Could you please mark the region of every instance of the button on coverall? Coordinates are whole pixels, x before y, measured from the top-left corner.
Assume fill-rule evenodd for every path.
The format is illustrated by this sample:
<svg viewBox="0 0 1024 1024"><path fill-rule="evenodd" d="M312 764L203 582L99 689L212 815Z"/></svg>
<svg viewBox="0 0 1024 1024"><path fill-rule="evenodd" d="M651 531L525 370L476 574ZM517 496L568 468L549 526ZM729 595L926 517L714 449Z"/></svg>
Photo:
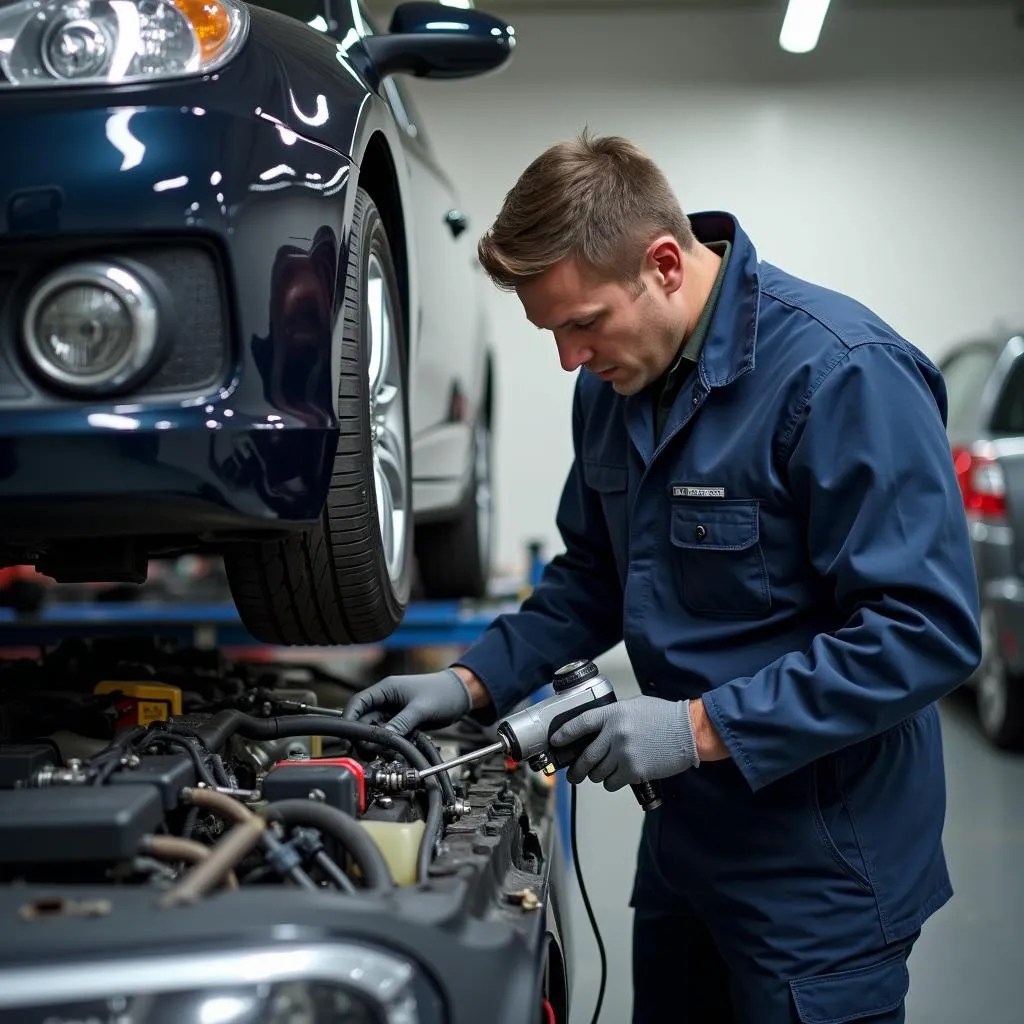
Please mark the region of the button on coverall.
<svg viewBox="0 0 1024 1024"><path fill-rule="evenodd" d="M862 304L762 263L740 225L730 214L706 213L691 218L699 240L728 239L734 246L696 371L677 396L656 447L649 392L625 397L583 370L571 409L575 455L556 517L565 545L519 612L499 618L459 661L478 676L503 715L572 658L595 658L623 639L642 692L670 700L700 698L731 756L658 783L664 807L645 816L634 888L634 1021L765 1024L904 1021L908 954L923 924L953 894L940 838L946 810L938 699L963 683L980 661L978 594L966 521L945 431L946 393L937 367Z"/></svg>

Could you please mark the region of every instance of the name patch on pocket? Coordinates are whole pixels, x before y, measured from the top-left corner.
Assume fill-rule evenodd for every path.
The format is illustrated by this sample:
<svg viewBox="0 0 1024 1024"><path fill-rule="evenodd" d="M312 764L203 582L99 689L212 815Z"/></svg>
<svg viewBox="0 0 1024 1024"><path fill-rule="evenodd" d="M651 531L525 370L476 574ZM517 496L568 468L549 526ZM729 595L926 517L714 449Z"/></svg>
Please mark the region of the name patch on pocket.
<svg viewBox="0 0 1024 1024"><path fill-rule="evenodd" d="M682 485L672 485L672 497L697 498L725 498L725 487Z"/></svg>

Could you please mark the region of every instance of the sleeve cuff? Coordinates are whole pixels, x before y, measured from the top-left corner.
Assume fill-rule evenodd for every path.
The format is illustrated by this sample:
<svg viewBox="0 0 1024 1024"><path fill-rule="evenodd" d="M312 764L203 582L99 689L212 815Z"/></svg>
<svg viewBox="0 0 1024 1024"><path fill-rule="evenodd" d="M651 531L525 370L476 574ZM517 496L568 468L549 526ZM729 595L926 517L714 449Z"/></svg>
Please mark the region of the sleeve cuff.
<svg viewBox="0 0 1024 1024"><path fill-rule="evenodd" d="M756 791L767 784L761 773L751 761L736 735L732 731L717 702L716 691L712 689L704 694L701 699L708 717L729 753L732 760L752 791Z"/></svg>

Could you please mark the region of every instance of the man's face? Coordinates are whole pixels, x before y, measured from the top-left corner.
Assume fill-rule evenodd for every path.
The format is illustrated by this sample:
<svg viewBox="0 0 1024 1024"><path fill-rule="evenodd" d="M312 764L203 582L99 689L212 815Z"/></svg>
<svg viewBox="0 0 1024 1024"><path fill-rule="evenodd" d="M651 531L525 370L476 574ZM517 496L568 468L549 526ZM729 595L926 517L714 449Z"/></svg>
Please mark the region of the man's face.
<svg viewBox="0 0 1024 1024"><path fill-rule="evenodd" d="M582 366L609 382L622 395L636 394L659 377L672 363L685 332L686 318L681 296L682 265L678 256L668 258L678 260L678 266L667 265L655 254L647 260L639 278L644 290L638 295L635 287L604 280L572 260L563 260L542 275L516 288L528 320L540 329L553 331L562 369L571 372Z"/></svg>

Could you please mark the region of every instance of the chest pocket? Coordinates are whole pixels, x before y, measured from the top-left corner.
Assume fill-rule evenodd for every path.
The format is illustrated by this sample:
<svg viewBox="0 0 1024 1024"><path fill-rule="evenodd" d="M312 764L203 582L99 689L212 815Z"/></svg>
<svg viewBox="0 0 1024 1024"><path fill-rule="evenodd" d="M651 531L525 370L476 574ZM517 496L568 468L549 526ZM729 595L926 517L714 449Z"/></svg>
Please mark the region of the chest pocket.
<svg viewBox="0 0 1024 1024"><path fill-rule="evenodd" d="M681 599L688 609L703 616L721 618L750 618L766 615L772 606L768 575L759 535L758 501L754 500L677 500L671 503L670 540L675 550L674 569L678 579Z"/></svg>

